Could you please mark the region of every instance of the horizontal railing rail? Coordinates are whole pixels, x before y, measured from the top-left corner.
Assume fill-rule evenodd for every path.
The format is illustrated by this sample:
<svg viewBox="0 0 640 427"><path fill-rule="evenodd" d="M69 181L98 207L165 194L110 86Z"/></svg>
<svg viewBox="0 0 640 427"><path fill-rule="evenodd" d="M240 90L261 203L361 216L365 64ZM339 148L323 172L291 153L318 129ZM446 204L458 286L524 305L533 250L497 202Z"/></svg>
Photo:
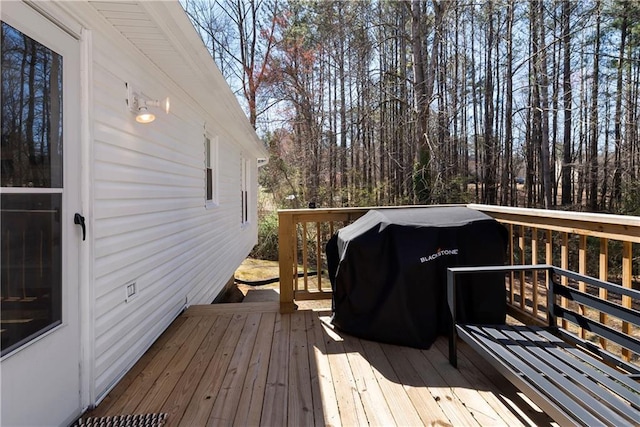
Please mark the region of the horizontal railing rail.
<svg viewBox="0 0 640 427"><path fill-rule="evenodd" d="M493 206L472 204L465 206L489 214L505 226L509 233L508 264L548 264L630 288L640 280L640 217ZM295 300L331 298L331 288L327 270L325 245L335 232L364 215L371 209L397 209L397 207L279 210L280 312L290 312L296 309ZM510 315L525 322L545 324L546 320L546 278L537 276L545 273L534 272L530 275L520 272L511 275L508 285L508 307ZM598 289L578 281L574 286L581 291L595 292L604 301L614 300L624 307L631 307L633 302L626 296L611 294L604 288ZM607 318L604 313L595 313L600 322L615 327L625 334L640 334L627 322ZM606 350L608 343L601 338L599 344ZM628 360L633 356L626 350L622 356ZM578 329L578 334L583 338L587 332ZM569 279L563 276L563 285L569 283Z"/></svg>
<svg viewBox="0 0 640 427"><path fill-rule="evenodd" d="M326 244L332 235L341 228L358 219L372 209L395 209L399 207L364 207L360 208L293 209L279 210L279 265L281 309L282 313L295 311L295 300L321 299L331 298L331 289L327 269L325 250ZM317 273L310 274L310 268L315 268ZM428 207L426 206L411 206L415 207Z"/></svg>

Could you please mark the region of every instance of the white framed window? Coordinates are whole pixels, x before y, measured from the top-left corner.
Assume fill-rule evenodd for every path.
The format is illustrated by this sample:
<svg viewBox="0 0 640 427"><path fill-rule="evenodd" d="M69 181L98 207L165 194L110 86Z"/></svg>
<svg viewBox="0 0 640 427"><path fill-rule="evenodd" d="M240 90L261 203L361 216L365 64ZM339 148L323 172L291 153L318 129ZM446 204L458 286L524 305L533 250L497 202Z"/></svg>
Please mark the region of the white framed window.
<svg viewBox="0 0 640 427"><path fill-rule="evenodd" d="M249 215L250 211L249 202L250 198L249 198L250 168L250 160L245 158L246 157L241 156L241 223L243 225L249 223Z"/></svg>
<svg viewBox="0 0 640 427"><path fill-rule="evenodd" d="M205 203L206 207L213 207L218 205L218 185L219 179L218 168L218 137L213 137L206 133L204 137L205 165L204 171L205 179Z"/></svg>

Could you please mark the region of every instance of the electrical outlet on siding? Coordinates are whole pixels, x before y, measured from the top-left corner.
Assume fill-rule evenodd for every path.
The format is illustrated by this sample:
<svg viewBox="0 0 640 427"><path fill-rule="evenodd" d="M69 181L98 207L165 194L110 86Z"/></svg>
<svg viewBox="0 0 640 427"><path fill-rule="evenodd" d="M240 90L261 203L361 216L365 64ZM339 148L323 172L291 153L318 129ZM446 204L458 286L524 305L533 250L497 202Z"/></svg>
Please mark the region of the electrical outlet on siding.
<svg viewBox="0 0 640 427"><path fill-rule="evenodd" d="M134 281L127 283L125 286L125 302L129 302L136 297L137 297L138 293L137 284L135 281Z"/></svg>

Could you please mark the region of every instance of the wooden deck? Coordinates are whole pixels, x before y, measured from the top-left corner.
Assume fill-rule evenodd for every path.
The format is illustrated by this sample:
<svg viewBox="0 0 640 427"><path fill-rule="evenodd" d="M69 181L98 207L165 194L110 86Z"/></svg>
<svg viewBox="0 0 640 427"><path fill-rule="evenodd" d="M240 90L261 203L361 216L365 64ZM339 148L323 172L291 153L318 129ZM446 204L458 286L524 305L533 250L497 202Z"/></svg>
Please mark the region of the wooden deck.
<svg viewBox="0 0 640 427"><path fill-rule="evenodd" d="M279 302L245 303L192 306L180 316L95 410L85 415L94 417L125 414L168 413L168 426L241 425L294 426L331 425L357 426L368 425L436 426L491 425L549 425L551 420L528 404L515 388L461 342L459 352L459 370L452 368L447 361L447 340L442 337L427 351L361 340L335 330L330 325L328 312L300 310L292 314L279 314Z"/></svg>

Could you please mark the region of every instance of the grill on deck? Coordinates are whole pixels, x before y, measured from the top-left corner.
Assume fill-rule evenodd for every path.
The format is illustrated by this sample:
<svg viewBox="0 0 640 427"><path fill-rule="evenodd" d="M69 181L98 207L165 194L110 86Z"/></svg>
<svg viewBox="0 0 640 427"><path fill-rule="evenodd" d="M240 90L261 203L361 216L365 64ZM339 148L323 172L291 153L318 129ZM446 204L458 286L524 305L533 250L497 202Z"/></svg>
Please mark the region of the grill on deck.
<svg viewBox="0 0 640 427"><path fill-rule="evenodd" d="M339 230L327 244L327 256L333 292L333 325L346 332L365 339L420 348L429 348L438 335L446 334L451 323L446 298L446 268L454 266L504 265L507 245L507 230L491 217L481 212L463 207L429 207L420 209L372 210L350 225ZM506 316L506 301L504 275L461 277L457 311L464 321L492 324L504 324Z"/></svg>

